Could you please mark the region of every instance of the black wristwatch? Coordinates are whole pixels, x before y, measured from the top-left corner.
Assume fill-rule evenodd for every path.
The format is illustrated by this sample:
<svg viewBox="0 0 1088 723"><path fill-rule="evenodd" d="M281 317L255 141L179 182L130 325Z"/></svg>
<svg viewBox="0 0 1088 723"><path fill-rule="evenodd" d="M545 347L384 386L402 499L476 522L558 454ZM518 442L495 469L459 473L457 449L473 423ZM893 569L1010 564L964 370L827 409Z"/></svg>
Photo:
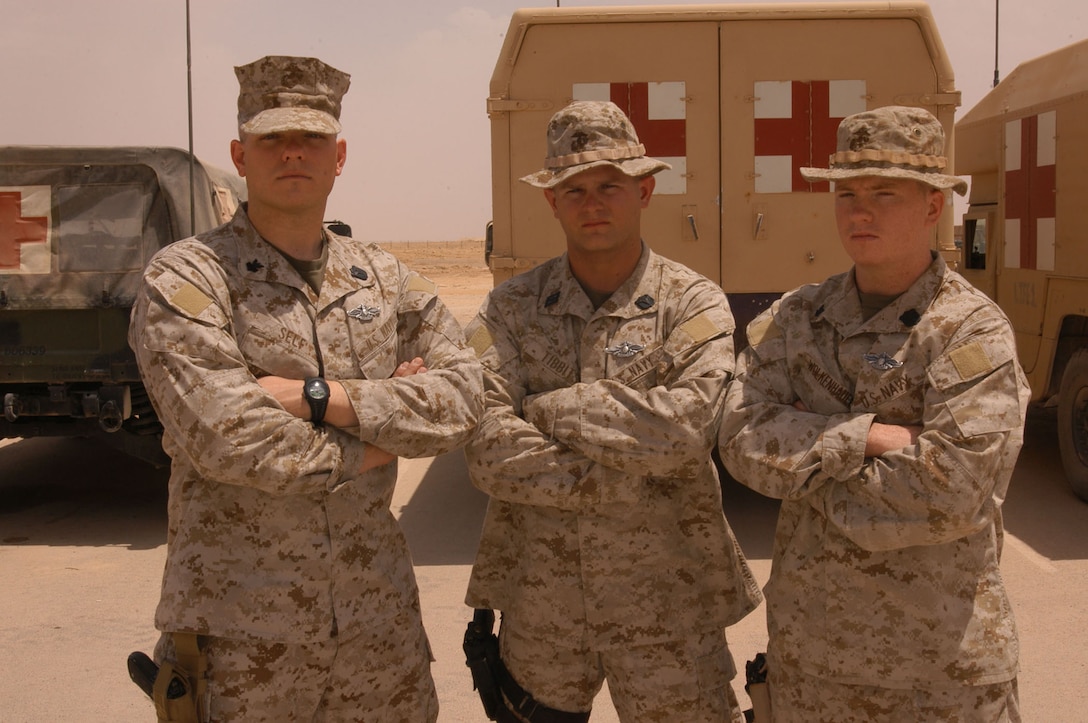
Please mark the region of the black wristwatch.
<svg viewBox="0 0 1088 723"><path fill-rule="evenodd" d="M303 396L311 409L311 422L316 425L321 424L325 415L330 395L330 388L326 380L320 377L312 377L304 379Z"/></svg>

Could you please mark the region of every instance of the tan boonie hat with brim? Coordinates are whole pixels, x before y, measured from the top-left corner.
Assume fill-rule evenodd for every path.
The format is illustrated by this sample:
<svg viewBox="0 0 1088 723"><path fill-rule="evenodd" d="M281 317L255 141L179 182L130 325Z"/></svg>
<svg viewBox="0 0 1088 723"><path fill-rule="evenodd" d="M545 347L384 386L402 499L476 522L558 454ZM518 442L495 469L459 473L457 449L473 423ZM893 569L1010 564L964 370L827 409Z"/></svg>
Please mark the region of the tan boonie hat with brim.
<svg viewBox="0 0 1088 723"><path fill-rule="evenodd" d="M961 195L966 193L967 183L964 179L942 173L948 159L943 155L945 140L943 126L928 110L914 107L888 106L848 116L838 126L836 153L830 157L828 169L802 167L799 171L807 181L831 181L864 176L875 176L912 179L942 190L952 189Z"/></svg>
<svg viewBox="0 0 1088 723"><path fill-rule="evenodd" d="M314 58L285 56L267 56L247 65L234 68L240 87L238 99L238 122L240 130L248 134L265 134L295 130L337 134L342 130L339 121L342 99L350 84L350 76Z"/></svg>
<svg viewBox="0 0 1088 723"><path fill-rule="evenodd" d="M566 179L588 169L603 165L612 165L627 175L636 178L653 174L672 167L666 162L645 156L645 146L640 143L632 123L616 104L606 101L575 101L556 113L549 122L547 133L547 155L544 169L519 179L524 182L539 188L551 189Z"/></svg>

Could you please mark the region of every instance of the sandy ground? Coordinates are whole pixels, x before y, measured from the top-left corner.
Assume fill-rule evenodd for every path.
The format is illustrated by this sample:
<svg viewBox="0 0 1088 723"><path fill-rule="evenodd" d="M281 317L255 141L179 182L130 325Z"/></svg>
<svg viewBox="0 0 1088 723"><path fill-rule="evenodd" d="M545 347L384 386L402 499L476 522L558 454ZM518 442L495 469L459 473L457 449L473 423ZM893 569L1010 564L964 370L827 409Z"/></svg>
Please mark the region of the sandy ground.
<svg viewBox="0 0 1088 723"><path fill-rule="evenodd" d="M437 284L439 296L463 326L476 315L486 293L493 287L492 275L484 260L484 241L480 239L466 239L457 241L439 242L395 242L379 244L385 249L394 254L415 271L429 278Z"/></svg>

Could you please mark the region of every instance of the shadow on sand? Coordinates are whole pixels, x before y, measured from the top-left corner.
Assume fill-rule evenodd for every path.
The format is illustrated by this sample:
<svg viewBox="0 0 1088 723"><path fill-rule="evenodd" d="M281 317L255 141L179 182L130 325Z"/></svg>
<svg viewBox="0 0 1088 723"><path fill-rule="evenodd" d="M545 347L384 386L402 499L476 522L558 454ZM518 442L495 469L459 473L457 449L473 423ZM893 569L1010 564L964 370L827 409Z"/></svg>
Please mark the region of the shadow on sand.
<svg viewBox="0 0 1088 723"><path fill-rule="evenodd" d="M160 469L88 439L43 437L20 440L0 448L0 544L71 545L124 545L134 549L151 549L165 543L168 469Z"/></svg>

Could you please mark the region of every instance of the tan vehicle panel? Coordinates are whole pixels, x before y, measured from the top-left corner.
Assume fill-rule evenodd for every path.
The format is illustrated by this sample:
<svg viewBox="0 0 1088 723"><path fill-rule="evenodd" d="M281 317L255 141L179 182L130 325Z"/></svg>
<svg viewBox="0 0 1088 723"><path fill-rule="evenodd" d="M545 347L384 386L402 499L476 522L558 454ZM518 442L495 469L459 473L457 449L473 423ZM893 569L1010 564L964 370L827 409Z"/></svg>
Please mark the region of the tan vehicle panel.
<svg viewBox="0 0 1088 723"><path fill-rule="evenodd" d="M970 282L990 295L1008 315L1016 334L1017 352L1031 387L1033 400L1057 409L1057 428L1063 466L1075 492L1088 501L1088 262L1084 232L1088 223L1088 136L1088 39L1020 64L957 123L959 140L958 169L972 177L970 205L963 221L962 273Z"/></svg>

